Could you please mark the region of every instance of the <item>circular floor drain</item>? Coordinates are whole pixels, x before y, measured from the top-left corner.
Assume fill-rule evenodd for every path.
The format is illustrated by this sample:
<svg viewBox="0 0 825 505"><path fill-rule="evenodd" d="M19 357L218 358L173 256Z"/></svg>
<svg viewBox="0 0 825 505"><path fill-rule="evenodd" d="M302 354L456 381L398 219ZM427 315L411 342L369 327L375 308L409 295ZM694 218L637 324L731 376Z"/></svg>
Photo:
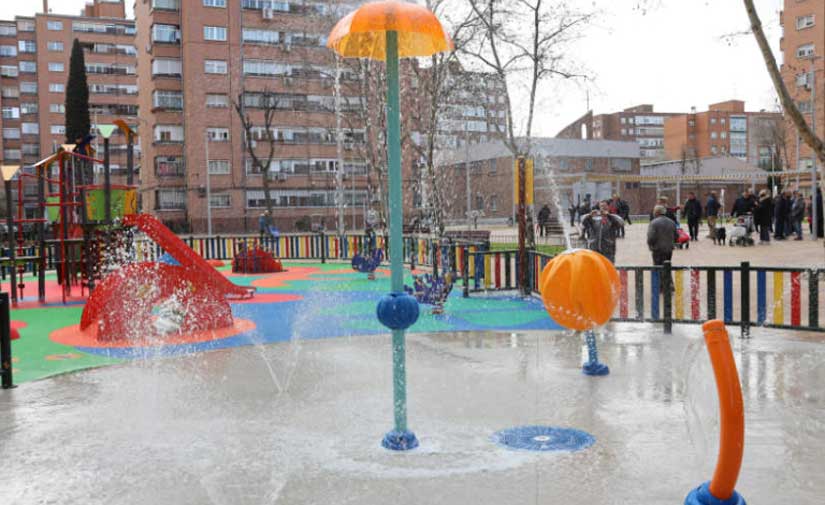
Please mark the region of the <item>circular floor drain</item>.
<svg viewBox="0 0 825 505"><path fill-rule="evenodd" d="M492 436L493 441L508 448L535 451L565 451L572 452L584 449L592 445L596 441L593 436L580 430L547 426L522 426L505 429L497 432Z"/></svg>

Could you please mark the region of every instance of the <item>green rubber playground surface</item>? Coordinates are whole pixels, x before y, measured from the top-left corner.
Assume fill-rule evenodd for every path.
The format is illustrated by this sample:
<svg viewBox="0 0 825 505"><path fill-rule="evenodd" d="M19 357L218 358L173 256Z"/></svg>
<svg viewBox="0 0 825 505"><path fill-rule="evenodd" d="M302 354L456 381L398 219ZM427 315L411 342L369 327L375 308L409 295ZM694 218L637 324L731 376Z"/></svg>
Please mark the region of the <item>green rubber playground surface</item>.
<svg viewBox="0 0 825 505"><path fill-rule="evenodd" d="M230 275L235 284L256 286L256 295L251 301L231 304L234 317L254 322L254 330L207 342L182 345L154 346L149 353L137 344L131 347L115 348L69 346L55 342L49 337L52 332L80 323L83 305L64 306L53 302L47 307L11 309L13 325L18 326L21 338L12 342L14 381L19 384L77 370L120 363L125 360L164 357L260 343L278 343L297 338L327 338L388 333L375 317L376 305L381 296L390 291L388 271L384 265L378 270L376 280L368 280L367 275L352 271L348 264L287 262L283 273L255 275ZM557 329L537 299L521 299L509 294L480 294L462 298L462 285L456 284L442 314L432 314L430 306L422 305L418 321L409 329L411 333L455 331L538 329ZM408 270L405 274L405 284L412 285L412 275ZM218 269L230 274L230 265ZM48 282L55 283L54 274L48 276ZM33 295L30 287L26 296Z"/></svg>

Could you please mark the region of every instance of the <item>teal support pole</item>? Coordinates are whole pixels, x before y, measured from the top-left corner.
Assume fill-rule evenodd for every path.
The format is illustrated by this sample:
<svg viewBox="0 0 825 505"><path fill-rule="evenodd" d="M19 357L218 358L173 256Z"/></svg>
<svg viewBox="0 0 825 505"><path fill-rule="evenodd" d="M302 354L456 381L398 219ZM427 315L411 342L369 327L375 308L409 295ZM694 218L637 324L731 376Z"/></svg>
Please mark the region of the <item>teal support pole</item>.
<svg viewBox="0 0 825 505"><path fill-rule="evenodd" d="M396 296L404 293L403 278L403 238L402 233L403 213L400 133L399 77L398 36L396 31L386 31L387 111L387 138L389 185L390 241L391 294ZM392 334L394 430L387 434L382 442L385 448L395 450L407 450L418 446L418 442L413 433L407 430L406 372L405 357L405 329L416 320L412 319L408 324L391 325ZM416 302L414 312L417 319L418 311Z"/></svg>

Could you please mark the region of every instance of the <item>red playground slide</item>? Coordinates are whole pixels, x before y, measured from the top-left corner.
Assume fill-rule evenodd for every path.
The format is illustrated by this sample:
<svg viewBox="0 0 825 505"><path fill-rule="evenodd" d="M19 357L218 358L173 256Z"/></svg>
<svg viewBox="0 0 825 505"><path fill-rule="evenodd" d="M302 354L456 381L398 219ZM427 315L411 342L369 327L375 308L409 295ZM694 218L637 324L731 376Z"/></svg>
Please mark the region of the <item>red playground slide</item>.
<svg viewBox="0 0 825 505"><path fill-rule="evenodd" d="M165 251L181 264L184 268L197 271L199 277L204 283L227 299L247 299L253 296L255 288L235 285L210 265L198 254L164 225L152 216L147 214L126 215L123 221L125 225L135 226L142 231Z"/></svg>

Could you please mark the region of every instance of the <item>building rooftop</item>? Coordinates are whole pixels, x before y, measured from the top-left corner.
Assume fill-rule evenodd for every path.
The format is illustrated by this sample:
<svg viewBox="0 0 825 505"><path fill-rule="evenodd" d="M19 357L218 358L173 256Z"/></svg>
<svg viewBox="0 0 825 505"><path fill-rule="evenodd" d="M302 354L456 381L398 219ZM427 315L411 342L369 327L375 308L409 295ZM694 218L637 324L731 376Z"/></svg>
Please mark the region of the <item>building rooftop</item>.
<svg viewBox="0 0 825 505"><path fill-rule="evenodd" d="M767 173L761 169L735 157L727 156L715 156L684 160L684 172L682 171L683 165L683 160L674 160L646 163L641 164L640 175L645 176L668 176L691 175L701 175L712 176L751 173L755 175Z"/></svg>
<svg viewBox="0 0 825 505"><path fill-rule="evenodd" d="M534 138L532 151L534 155L550 157L585 158L640 158L640 148L637 142L633 141L589 140L557 138ZM439 152L439 158L449 164L453 162L478 161L511 156L511 152L501 141L473 145L468 149L463 147L453 150L443 150Z"/></svg>

